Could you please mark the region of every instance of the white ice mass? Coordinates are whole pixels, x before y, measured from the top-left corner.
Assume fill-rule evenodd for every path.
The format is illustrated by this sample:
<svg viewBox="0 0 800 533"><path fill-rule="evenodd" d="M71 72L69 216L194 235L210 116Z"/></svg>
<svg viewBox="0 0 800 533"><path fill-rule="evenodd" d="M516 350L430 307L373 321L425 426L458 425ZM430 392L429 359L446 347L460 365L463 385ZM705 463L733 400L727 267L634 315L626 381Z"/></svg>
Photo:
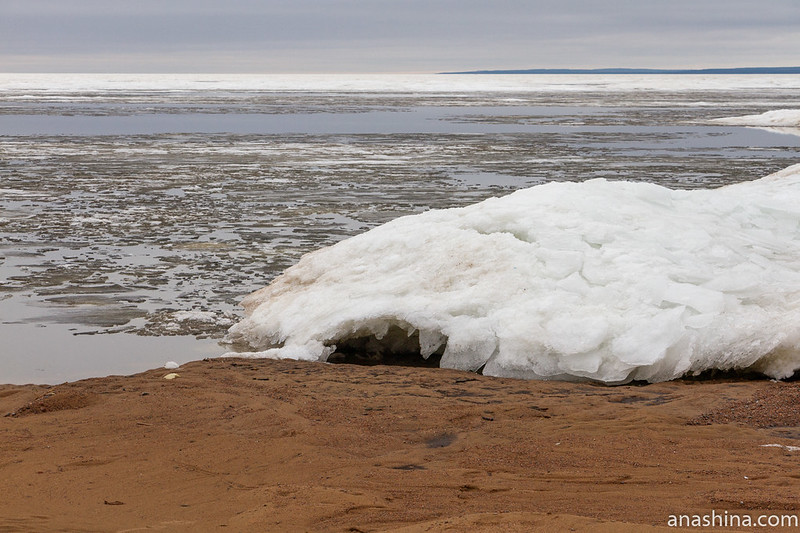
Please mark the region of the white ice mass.
<svg viewBox="0 0 800 533"><path fill-rule="evenodd" d="M762 127L796 127L800 126L800 110L792 109L781 109L766 112L761 114L713 119L713 122L723 124Z"/></svg>
<svg viewBox="0 0 800 533"><path fill-rule="evenodd" d="M713 119L712 122L718 124L748 126L766 130L777 133L793 135L797 136L800 135L800 110L794 109L782 109L764 112L760 114L721 118Z"/></svg>
<svg viewBox="0 0 800 533"><path fill-rule="evenodd" d="M336 348L363 337L373 338L361 348L414 351L425 357L443 350L440 366L482 372L486 375L541 379L590 379L614 384L634 380L661 381L710 369L750 369L781 379L800 369L800 164L765 178L712 190L671 190L654 184L595 180L578 183L548 183L462 208L432 211L398 219L330 247L310 253L267 286L243 300L247 317L230 329L228 339L259 351L235 355L325 361Z"/></svg>

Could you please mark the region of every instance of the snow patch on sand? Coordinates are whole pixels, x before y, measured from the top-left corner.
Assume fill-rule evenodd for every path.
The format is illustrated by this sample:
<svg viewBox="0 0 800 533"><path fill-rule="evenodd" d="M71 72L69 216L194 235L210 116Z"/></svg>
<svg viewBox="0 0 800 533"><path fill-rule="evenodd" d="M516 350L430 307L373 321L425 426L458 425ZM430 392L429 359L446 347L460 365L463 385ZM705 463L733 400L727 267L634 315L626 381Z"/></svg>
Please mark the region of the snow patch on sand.
<svg viewBox="0 0 800 533"><path fill-rule="evenodd" d="M777 444L778 443L774 444L764 444L759 446L764 447L775 447L783 449L790 452L800 451L800 447L796 446Z"/></svg>

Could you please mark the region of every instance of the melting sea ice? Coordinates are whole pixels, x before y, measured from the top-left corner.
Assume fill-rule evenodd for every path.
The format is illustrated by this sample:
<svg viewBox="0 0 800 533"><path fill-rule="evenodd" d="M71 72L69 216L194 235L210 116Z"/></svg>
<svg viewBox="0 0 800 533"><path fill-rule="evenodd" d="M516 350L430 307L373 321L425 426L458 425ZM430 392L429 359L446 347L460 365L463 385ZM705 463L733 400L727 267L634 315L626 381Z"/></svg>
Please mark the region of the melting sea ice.
<svg viewBox="0 0 800 533"><path fill-rule="evenodd" d="M800 366L800 164L765 178L711 190L674 190L648 183L598 179L577 183L548 183L469 206L404 217L306 256L266 287L243 300L248 316L231 329L229 340L263 350L246 356L325 360L337 349L397 353L440 354L442 367L476 371L482 368L485 375L537 379L588 379L619 384L634 380L661 381L707 370L753 369L775 378L791 377Z"/></svg>
<svg viewBox="0 0 800 533"><path fill-rule="evenodd" d="M436 209L461 207L538 184L599 178L651 182L674 189L706 189L759 178L795 163L799 139L783 132L713 122L718 119L792 107L800 82L799 77L676 76L418 76L331 77L80 75L0 75L0 320L0 382L54 382L88 376L133 371L223 353L216 341L241 317L238 301L297 262L301 256L399 217Z"/></svg>

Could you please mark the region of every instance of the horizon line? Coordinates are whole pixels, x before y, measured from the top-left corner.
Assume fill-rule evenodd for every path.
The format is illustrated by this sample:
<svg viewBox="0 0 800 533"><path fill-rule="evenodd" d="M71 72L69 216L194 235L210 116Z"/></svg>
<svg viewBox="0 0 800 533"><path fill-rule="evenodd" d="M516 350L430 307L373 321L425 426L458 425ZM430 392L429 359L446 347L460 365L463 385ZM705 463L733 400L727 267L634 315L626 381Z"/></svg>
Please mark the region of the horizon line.
<svg viewBox="0 0 800 533"><path fill-rule="evenodd" d="M668 68L631 68L621 67L584 69L580 68L545 68L523 69L496 69L440 72L437 74L447 74L451 75L458 74L800 74L800 66L782 67L731 67L690 69Z"/></svg>

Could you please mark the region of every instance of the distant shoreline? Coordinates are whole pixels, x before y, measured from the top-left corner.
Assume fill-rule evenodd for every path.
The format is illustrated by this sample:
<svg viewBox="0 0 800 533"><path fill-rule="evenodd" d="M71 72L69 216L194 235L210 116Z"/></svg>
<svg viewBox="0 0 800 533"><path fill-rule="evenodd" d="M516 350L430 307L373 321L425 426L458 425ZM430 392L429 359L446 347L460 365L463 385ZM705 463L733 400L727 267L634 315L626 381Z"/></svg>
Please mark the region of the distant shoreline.
<svg viewBox="0 0 800 533"><path fill-rule="evenodd" d="M800 67L744 67L740 68L719 68L697 69L653 69L631 68L566 69L514 69L484 70L449 72L438 73L450 75L457 74L607 74L618 74L622 75L631 74L704 74L708 75L723 74L747 74L751 75L764 74L800 74Z"/></svg>

